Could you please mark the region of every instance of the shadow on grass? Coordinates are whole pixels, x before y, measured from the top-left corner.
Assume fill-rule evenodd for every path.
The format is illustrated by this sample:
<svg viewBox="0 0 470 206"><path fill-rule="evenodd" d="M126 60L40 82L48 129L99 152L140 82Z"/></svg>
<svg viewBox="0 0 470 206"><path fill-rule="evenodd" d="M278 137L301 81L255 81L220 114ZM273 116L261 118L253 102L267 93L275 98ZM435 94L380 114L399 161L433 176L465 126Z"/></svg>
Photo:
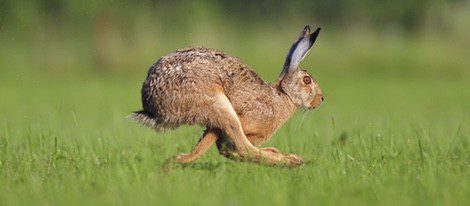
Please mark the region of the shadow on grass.
<svg viewBox="0 0 470 206"><path fill-rule="evenodd" d="M184 169L201 170L208 171L212 172L219 168L223 165L228 165L233 163L231 163L226 161L214 163L215 162L205 162L185 163L180 163L176 162L171 158L169 159L168 159L162 164L161 168L164 173L168 173L173 170Z"/></svg>
<svg viewBox="0 0 470 206"><path fill-rule="evenodd" d="M222 166L228 166L238 164L248 163L249 164L253 164L253 166L257 166L269 168L286 169L290 170L298 168L300 168L303 166L309 166L314 165L314 161L310 160L305 161L303 165L296 167L283 166L279 165L275 166L272 166L261 164L245 162L233 161L224 161L213 163L215 162L204 162L186 163L182 163L176 162L172 159L168 159L162 164L161 169L165 174L172 172L170 171L179 170L183 170L187 169L192 170L201 170L206 171L213 172L218 169Z"/></svg>
<svg viewBox="0 0 470 206"><path fill-rule="evenodd" d="M225 164L228 164L225 162L219 162L215 163L211 162L199 162L197 163L179 163L177 164L177 168L189 169L202 170L213 171Z"/></svg>

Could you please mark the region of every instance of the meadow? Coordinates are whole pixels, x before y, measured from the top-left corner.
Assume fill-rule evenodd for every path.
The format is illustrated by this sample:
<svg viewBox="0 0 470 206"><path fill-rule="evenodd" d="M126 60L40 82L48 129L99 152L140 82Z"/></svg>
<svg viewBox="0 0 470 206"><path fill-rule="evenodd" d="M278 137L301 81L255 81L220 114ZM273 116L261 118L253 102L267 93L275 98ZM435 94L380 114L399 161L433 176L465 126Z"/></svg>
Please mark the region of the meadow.
<svg viewBox="0 0 470 206"><path fill-rule="evenodd" d="M304 25L292 25L287 28L266 26L254 28L215 22L188 28L181 33L160 31L158 26L134 24L132 30L117 37L107 33L95 36L90 33L51 27L33 29L35 35L15 37L15 30L4 29L0 34L0 177L0 205L404 205L470 205L469 139L470 91L469 31L456 29L453 33L425 32L413 35L362 30L346 30L325 26L313 49L301 65L316 78L325 94L325 102L320 108L310 111L301 110L286 123L265 146L274 146L283 152L301 154L307 162L299 168L271 167L229 160L219 155L215 147L193 164L168 164L166 160L176 154L189 151L202 133L201 126L186 126L164 133L157 133L125 118L132 112L141 108L140 88L149 66L163 54L190 45L202 45L219 49L241 58L269 83L276 80L290 43ZM457 28L463 28L465 24L456 20ZM141 15L138 22L146 22L146 15ZM216 35L217 31L223 31L225 35Z"/></svg>

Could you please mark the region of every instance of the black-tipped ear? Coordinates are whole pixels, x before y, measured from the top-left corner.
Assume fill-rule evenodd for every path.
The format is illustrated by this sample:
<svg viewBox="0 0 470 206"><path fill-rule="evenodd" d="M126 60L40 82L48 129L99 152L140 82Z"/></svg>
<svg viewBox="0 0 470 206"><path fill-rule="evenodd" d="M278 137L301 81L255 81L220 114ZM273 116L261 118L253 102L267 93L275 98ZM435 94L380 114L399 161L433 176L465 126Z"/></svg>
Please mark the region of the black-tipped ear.
<svg viewBox="0 0 470 206"><path fill-rule="evenodd" d="M308 25L306 25L299 35L297 39L297 41L308 36L310 33L310 26Z"/></svg>
<svg viewBox="0 0 470 206"><path fill-rule="evenodd" d="M285 61L282 71L281 76L288 74L288 73L297 69L300 63L304 58L313 45L320 32L321 28L317 28L311 35L310 32L310 27L307 25L302 31L299 36L298 38L291 47Z"/></svg>

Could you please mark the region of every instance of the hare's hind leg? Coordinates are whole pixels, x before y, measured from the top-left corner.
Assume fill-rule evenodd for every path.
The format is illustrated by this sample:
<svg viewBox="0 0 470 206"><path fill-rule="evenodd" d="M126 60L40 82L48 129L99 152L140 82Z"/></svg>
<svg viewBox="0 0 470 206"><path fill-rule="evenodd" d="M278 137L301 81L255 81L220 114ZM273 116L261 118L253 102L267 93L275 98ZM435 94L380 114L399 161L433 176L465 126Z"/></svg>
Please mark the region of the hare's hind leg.
<svg viewBox="0 0 470 206"><path fill-rule="evenodd" d="M292 158L291 156L285 156L279 153L275 153L271 151L261 150L253 145L247 138L243 132L242 126L238 117L232 105L227 97L222 93L220 93L213 105L215 110L215 115L212 120L212 124L220 128L230 142L235 147L235 151L228 152L226 156L233 159L256 162L271 165L279 165L277 164L292 166L298 166L304 162L296 158Z"/></svg>
<svg viewBox="0 0 470 206"><path fill-rule="evenodd" d="M219 132L217 129L207 128L204 132L198 143L194 146L193 150L189 153L177 155L175 158L177 162L184 163L188 163L196 160L210 148L218 138Z"/></svg>

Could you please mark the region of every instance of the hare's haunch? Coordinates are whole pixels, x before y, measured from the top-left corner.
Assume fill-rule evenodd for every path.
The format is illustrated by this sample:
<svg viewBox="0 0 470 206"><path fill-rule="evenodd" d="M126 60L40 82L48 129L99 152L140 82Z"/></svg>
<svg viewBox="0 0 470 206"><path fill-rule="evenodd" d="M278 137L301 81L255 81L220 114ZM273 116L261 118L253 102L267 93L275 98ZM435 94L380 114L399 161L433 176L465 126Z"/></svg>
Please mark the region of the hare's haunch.
<svg viewBox="0 0 470 206"><path fill-rule="evenodd" d="M257 146L270 139L277 129L300 107L311 109L319 106L323 101L323 94L316 80L304 70L299 69L300 63L312 46L320 31L320 27L311 33L308 25L302 31L290 49L278 81L271 84L266 83L247 65L237 58L216 50L205 48L192 48L180 49L161 58L149 69L148 74L141 91L142 97L143 110L133 113L133 119L158 131L177 127L182 124L200 124L207 128L192 152L176 156L177 161L185 163L194 161L216 143L221 154L232 159L262 163L270 165L282 165L295 166L303 164L302 157L292 154L283 154L274 148L258 148Z"/></svg>

